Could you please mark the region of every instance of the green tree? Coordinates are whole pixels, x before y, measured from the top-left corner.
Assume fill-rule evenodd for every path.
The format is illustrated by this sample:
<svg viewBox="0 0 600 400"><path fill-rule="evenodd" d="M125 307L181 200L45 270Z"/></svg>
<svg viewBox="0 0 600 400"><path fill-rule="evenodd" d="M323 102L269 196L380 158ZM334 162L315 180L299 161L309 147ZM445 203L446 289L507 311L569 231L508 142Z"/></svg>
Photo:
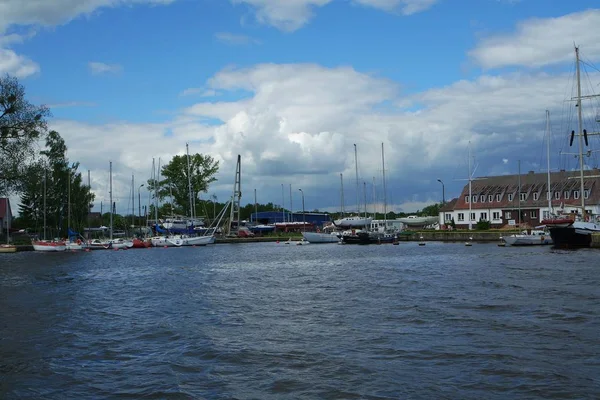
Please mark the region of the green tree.
<svg viewBox="0 0 600 400"><path fill-rule="evenodd" d="M46 106L35 106L26 100L24 87L18 82L17 78L6 75L0 78L0 161L0 178L0 193L4 194L21 190L24 176L28 165L35 161L35 142L43 136L47 129L46 118L51 114Z"/></svg>
<svg viewBox="0 0 600 400"><path fill-rule="evenodd" d="M189 183L191 180L192 194L192 198L196 199L196 208L198 211L198 198L199 194L208 190L209 184L216 181L215 175L218 171L219 163L209 155L195 154L190 156L190 162L189 175L188 171L187 155L177 155L167 164L161 167L161 179L159 183L154 179L148 180L148 188L153 194L158 187L158 197L160 201L172 198L173 210L175 214L179 214L188 215L190 208Z"/></svg>
<svg viewBox="0 0 600 400"><path fill-rule="evenodd" d="M70 163L66 157L67 146L58 132L50 131L46 139L46 148L40 153L42 157L28 167L23 178L20 212L23 222L39 231L43 231L44 207L44 191L46 205L45 212L48 235L54 235L66 236L69 219L72 229L80 231L86 224L89 209L94 197L88 186L82 184L82 176L77 171L80 163Z"/></svg>
<svg viewBox="0 0 600 400"><path fill-rule="evenodd" d="M423 216L438 216L442 205L441 203L437 203L424 207L423 210L417 212L418 215Z"/></svg>

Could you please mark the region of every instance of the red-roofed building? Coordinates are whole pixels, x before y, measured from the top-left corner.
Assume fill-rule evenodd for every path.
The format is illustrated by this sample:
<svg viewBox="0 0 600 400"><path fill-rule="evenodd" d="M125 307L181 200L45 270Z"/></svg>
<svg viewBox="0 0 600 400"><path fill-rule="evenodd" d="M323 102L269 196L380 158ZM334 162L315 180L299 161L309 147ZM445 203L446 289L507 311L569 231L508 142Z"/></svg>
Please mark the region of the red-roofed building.
<svg viewBox="0 0 600 400"><path fill-rule="evenodd" d="M547 173L535 173L531 171L520 176L521 188L519 195L519 175L509 175L477 178L471 182L471 198L469 198L469 186L467 182L458 198L447 204L440 211L440 224L446 224L454 219L457 228L469 228L469 217L473 228L479 220L489 221L494 229L505 225L526 224L533 226L539 225L549 212L547 182ZM585 171L584 178L584 194L581 193L579 171L563 171L551 173L550 184L550 199L553 210L562 209L564 213L581 214L581 206L582 196L585 201L587 214L600 215L600 169ZM469 207L471 211L469 216Z"/></svg>
<svg viewBox="0 0 600 400"><path fill-rule="evenodd" d="M9 199L5 198L0 198L0 231L3 235L6 231L6 230L11 228L12 217L12 213Z"/></svg>

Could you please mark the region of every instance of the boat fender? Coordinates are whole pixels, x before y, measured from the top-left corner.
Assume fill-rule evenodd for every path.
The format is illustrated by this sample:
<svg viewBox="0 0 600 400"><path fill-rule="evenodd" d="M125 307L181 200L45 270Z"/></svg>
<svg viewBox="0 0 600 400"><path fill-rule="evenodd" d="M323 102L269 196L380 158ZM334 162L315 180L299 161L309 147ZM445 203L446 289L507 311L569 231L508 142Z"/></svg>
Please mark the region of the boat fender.
<svg viewBox="0 0 600 400"><path fill-rule="evenodd" d="M81 245L81 243L82 243L80 239L79 239L75 242L79 245Z"/></svg>

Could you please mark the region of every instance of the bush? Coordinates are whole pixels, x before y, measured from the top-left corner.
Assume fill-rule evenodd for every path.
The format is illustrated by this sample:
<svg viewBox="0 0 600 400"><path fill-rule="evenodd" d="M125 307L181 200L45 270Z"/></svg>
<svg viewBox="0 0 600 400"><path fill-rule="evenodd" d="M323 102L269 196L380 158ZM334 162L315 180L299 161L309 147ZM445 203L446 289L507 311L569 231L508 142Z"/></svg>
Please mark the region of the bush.
<svg viewBox="0 0 600 400"><path fill-rule="evenodd" d="M476 225L476 230L482 231L483 230L489 230L491 226L491 225L490 221L484 220L479 220Z"/></svg>

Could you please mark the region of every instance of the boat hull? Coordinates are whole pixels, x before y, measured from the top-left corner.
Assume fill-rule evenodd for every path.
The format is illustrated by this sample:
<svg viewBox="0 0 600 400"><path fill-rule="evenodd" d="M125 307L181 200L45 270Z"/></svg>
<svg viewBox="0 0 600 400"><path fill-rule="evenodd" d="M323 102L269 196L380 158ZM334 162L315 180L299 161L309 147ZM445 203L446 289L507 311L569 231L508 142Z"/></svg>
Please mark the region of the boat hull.
<svg viewBox="0 0 600 400"><path fill-rule="evenodd" d="M66 249L66 244L63 242L48 242L38 241L32 243L33 247L35 251L48 252L58 252L65 251Z"/></svg>
<svg viewBox="0 0 600 400"><path fill-rule="evenodd" d="M522 246L545 245L552 245L553 241L550 235L546 236L522 235L513 235L509 236L506 236L502 238L507 245L514 246Z"/></svg>
<svg viewBox="0 0 600 400"><path fill-rule="evenodd" d="M342 238L343 243L348 244L361 244L359 245L377 244L392 243L396 241L395 236L391 235L374 235L367 232L360 232L354 235L344 235Z"/></svg>
<svg viewBox="0 0 600 400"><path fill-rule="evenodd" d="M322 233L316 232L303 232L303 239L311 243L336 243L340 241L339 237L335 234Z"/></svg>
<svg viewBox="0 0 600 400"><path fill-rule="evenodd" d="M0 245L0 253L13 253L17 252L17 250L16 246L12 245Z"/></svg>
<svg viewBox="0 0 600 400"><path fill-rule="evenodd" d="M559 248L583 248L590 247L591 243L591 233L585 232L575 229L571 226L569 227L560 227L550 228L550 232L552 239L554 243L554 247Z"/></svg>
<svg viewBox="0 0 600 400"><path fill-rule="evenodd" d="M372 218L356 217L348 217L344 218L334 221L334 225L340 228L349 228L370 227L372 220Z"/></svg>

